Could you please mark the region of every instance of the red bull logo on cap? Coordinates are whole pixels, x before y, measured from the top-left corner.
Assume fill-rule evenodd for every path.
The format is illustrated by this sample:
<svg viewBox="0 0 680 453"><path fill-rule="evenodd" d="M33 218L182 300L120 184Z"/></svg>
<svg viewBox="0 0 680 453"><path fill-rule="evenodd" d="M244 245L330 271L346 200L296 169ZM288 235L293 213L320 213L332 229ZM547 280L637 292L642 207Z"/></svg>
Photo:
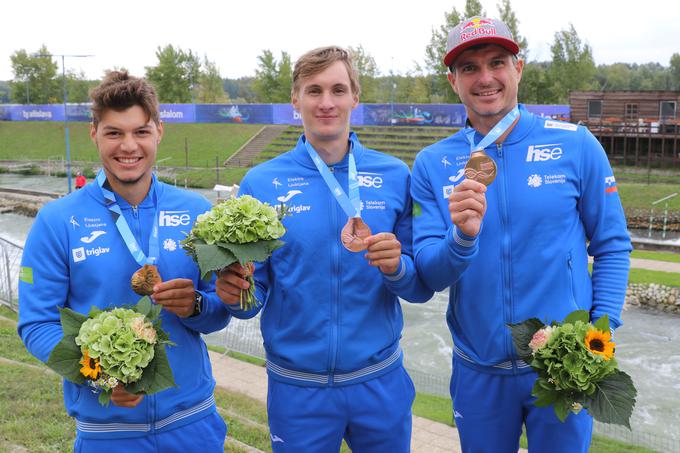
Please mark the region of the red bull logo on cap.
<svg viewBox="0 0 680 453"><path fill-rule="evenodd" d="M469 28L478 28L482 26L488 25L489 26L493 26L494 24L492 20L480 18L477 17L472 19L465 24L463 25L462 30L465 30Z"/></svg>

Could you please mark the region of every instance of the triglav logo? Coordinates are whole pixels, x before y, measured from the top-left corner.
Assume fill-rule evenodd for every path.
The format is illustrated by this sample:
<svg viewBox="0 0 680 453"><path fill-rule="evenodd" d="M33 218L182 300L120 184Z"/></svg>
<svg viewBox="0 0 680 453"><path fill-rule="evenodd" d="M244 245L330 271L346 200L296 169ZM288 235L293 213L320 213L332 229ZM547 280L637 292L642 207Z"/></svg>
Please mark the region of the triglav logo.
<svg viewBox="0 0 680 453"><path fill-rule="evenodd" d="M159 226L163 227L168 226L185 226L189 225L190 221L190 216L187 209L182 211L160 211L159 216Z"/></svg>
<svg viewBox="0 0 680 453"><path fill-rule="evenodd" d="M289 190L287 194L285 196L281 196L277 197L277 201L282 202L280 203L285 203L295 196L302 193L302 191L298 190Z"/></svg>
<svg viewBox="0 0 680 453"><path fill-rule="evenodd" d="M110 252L110 248L106 247L101 247L86 249L83 246L78 248L72 249L72 254L74 262L78 262L83 261L88 257L94 256L96 257Z"/></svg>
<svg viewBox="0 0 680 453"><path fill-rule="evenodd" d="M529 146L526 158L526 162L535 162L553 160L557 160L561 158L563 154L562 148L560 147L561 143L557 143L555 144L533 145Z"/></svg>
<svg viewBox="0 0 680 453"><path fill-rule="evenodd" d="M91 243L100 236L106 234L106 231L97 230L96 231L92 231L89 236L85 236L80 238L80 241L87 244Z"/></svg>

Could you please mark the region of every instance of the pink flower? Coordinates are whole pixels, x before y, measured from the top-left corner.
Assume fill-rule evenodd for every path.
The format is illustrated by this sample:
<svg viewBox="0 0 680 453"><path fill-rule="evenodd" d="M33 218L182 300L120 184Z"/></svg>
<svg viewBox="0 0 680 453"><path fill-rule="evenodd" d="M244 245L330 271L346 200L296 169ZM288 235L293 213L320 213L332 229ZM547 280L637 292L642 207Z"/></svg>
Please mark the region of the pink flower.
<svg viewBox="0 0 680 453"><path fill-rule="evenodd" d="M546 326L535 333L530 341L529 346L533 353L545 346L550 338L554 329L550 326Z"/></svg>

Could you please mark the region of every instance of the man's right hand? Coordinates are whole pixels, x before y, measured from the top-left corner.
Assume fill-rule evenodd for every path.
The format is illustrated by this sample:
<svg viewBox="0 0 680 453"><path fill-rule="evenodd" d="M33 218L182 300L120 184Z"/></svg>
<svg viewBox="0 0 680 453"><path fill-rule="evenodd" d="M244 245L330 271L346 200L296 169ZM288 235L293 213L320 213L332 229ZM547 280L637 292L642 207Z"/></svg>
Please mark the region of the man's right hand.
<svg viewBox="0 0 680 453"><path fill-rule="evenodd" d="M485 193L488 188L483 184L471 179L466 179L455 187L453 192L449 197L449 210L452 222L463 233L469 236L475 236L480 232L482 220L485 214L487 206Z"/></svg>
<svg viewBox="0 0 680 453"><path fill-rule="evenodd" d="M235 308L240 308L241 291L250 288L250 283L244 278L254 272L254 264L248 263L245 267L235 263L221 270L216 281L216 293L223 302Z"/></svg>

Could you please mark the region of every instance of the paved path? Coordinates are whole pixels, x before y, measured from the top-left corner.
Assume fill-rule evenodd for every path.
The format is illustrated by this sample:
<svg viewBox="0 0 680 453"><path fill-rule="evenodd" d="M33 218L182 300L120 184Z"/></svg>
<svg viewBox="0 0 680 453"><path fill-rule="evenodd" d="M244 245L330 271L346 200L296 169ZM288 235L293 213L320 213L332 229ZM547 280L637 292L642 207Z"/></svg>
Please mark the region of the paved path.
<svg viewBox="0 0 680 453"><path fill-rule="evenodd" d="M680 263L671 262L637 258L631 258L631 268L635 268L659 271L680 273ZM589 262L592 263L593 261L593 257L589 257Z"/></svg>
<svg viewBox="0 0 680 453"><path fill-rule="evenodd" d="M230 391L238 392L266 403L267 385L267 374L265 368L245 362L211 351L209 353L214 375L217 385ZM411 448L412 453L460 453L461 451L456 429L444 424L428 420L414 415Z"/></svg>

